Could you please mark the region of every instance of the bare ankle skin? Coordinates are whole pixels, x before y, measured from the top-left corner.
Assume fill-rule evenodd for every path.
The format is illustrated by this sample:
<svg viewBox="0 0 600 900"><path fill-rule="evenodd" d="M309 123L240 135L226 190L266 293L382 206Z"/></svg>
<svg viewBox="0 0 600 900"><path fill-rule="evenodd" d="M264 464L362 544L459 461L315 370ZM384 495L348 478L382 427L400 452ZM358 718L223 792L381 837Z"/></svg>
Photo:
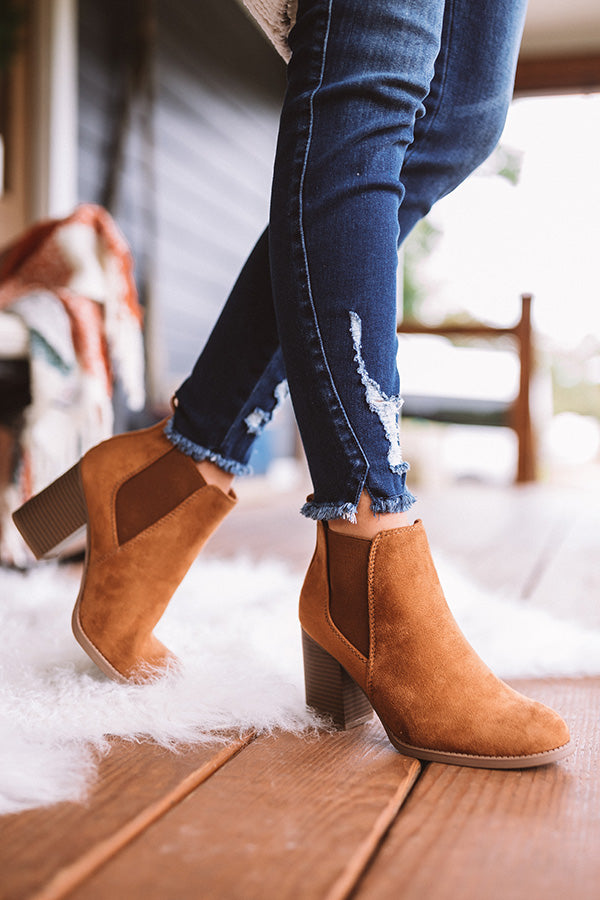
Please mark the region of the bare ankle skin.
<svg viewBox="0 0 600 900"><path fill-rule="evenodd" d="M360 538L372 539L378 533L384 530L390 530L411 525L414 519L407 512L397 513L389 513L374 515L370 508L371 499L365 490L359 501L356 516L356 523L352 523L345 519L338 519L330 520L328 524L330 529L337 532Z"/></svg>
<svg viewBox="0 0 600 900"><path fill-rule="evenodd" d="M228 493L232 486L234 479L234 475L225 471L214 463L208 460L203 460L195 463L196 467L207 483L214 485L221 489L224 493Z"/></svg>

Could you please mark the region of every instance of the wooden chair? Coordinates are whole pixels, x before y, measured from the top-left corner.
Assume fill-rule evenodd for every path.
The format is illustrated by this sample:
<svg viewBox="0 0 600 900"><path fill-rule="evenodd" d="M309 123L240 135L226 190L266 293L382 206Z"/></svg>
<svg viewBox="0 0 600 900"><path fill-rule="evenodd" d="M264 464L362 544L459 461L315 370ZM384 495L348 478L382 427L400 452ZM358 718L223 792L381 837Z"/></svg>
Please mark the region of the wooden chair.
<svg viewBox="0 0 600 900"><path fill-rule="evenodd" d="M403 417L411 417L446 423L511 427L515 431L518 439L518 457L516 482L521 483L534 481L536 477L535 449L531 417L529 392L532 369L531 295L524 293L521 297L521 317L513 327L491 327L480 324L427 326L413 321L406 321L399 324L397 330L399 334L479 337L492 338L511 338L519 357L520 369L518 394L512 401L481 400L472 398L454 398L419 395L404 395Z"/></svg>

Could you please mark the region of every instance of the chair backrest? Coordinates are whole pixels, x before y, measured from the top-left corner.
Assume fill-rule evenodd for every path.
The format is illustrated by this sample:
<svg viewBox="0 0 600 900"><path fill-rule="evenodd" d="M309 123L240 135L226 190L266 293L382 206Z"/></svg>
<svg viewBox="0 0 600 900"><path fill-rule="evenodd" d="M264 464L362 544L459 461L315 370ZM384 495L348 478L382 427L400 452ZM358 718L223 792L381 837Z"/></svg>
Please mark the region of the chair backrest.
<svg viewBox="0 0 600 900"><path fill-rule="evenodd" d="M464 336L494 338L510 337L513 341L519 358L519 390L513 402L509 404L508 413L504 421L491 422L491 424L505 424L516 432L518 439L518 460L516 482L534 481L536 476L535 454L530 405L530 385L533 364L531 312L532 294L521 294L521 315L515 325L509 327L489 326L477 323L430 326L414 321L405 321L398 324L397 329L398 334L419 335ZM419 412L420 418L427 418L427 408ZM454 421L451 417L444 421ZM475 424L477 418L470 420Z"/></svg>

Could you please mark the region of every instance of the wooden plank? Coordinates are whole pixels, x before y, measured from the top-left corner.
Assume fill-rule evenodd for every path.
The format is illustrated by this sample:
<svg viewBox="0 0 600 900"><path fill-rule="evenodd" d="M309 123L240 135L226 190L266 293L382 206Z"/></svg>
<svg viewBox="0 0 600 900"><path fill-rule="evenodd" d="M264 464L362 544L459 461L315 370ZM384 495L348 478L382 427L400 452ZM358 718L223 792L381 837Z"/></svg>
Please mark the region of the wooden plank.
<svg viewBox="0 0 600 900"><path fill-rule="evenodd" d="M2 900L51 900L62 896L209 777L251 740L251 736L232 739L230 743L197 747L171 752L152 743L115 742L108 756L101 762L98 783L86 804L61 803L49 808L38 809L0 819L0 870L2 874Z"/></svg>
<svg viewBox="0 0 600 900"><path fill-rule="evenodd" d="M198 897L249 900L255 898L344 900L376 849L418 775L420 764L393 751L380 726L371 724L348 732L301 738L290 735L259 739L72 894L72 900L104 900L108 897L142 897L146 900L184 900Z"/></svg>
<svg viewBox="0 0 600 900"><path fill-rule="evenodd" d="M399 815L375 861L355 893L356 900L457 900L529 900L545 897L596 900L600 874L600 744L597 712L600 699L600 678L557 682L520 682L516 687L558 708L568 719L579 748L567 761L533 770L504 772L480 770L432 764L427 767Z"/></svg>

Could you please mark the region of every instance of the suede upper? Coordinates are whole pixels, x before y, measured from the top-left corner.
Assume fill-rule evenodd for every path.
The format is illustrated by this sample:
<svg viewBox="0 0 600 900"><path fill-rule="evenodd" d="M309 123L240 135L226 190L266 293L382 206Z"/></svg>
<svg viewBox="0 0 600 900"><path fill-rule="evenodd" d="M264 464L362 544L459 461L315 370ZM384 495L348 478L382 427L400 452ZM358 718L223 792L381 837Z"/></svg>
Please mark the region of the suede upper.
<svg viewBox="0 0 600 900"><path fill-rule="evenodd" d="M342 618L347 622L354 616L357 622L349 629L338 615L334 624L329 605L329 586L342 583L337 567L351 568L351 542L357 540L339 534L330 542L328 559L326 526L319 522L317 546L302 592L300 607L301 623L310 636L342 664L366 693L389 733L401 745L459 755L499 758L525 757L553 750L569 743L569 731L559 715L544 705L520 695L495 676L474 651L458 627L444 597L430 553L424 527L419 520L414 525L380 533L372 540L366 568L354 564L353 571L365 586L347 590L347 608ZM369 641L368 656L360 652L349 636L361 633L365 593L368 597Z"/></svg>
<svg viewBox="0 0 600 900"><path fill-rule="evenodd" d="M90 450L81 461L82 482L88 513L88 548L85 573L76 611L81 629L92 646L116 673L126 678L143 677L143 671L161 666L171 655L151 633L177 587L205 541L235 503L235 496L206 483L191 460L173 448L162 432L163 422L149 429L115 437Z"/></svg>

